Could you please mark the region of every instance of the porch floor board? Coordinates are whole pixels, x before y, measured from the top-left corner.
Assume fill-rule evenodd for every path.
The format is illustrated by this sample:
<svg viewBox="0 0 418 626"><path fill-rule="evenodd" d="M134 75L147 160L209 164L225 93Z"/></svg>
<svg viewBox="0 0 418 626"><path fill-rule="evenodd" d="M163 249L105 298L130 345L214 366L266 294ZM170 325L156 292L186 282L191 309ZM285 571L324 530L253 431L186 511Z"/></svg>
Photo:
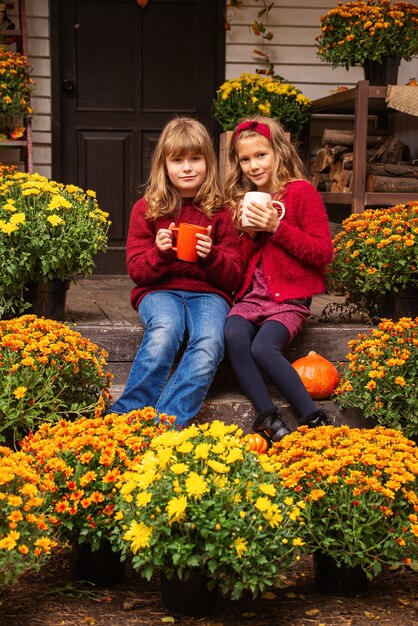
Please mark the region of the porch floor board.
<svg viewBox="0 0 418 626"><path fill-rule="evenodd" d="M91 277L80 279L72 283L67 296L66 321L82 326L103 325L126 326L139 325L137 314L130 304L129 296L133 284L129 277L124 275L106 276L97 275Z"/></svg>
<svg viewBox="0 0 418 626"><path fill-rule="evenodd" d="M82 326L103 325L126 326L139 325L137 313L130 304L130 292L134 284L128 276L122 275L106 276L94 275L87 278L79 279L76 283L72 283L67 298L66 321ZM323 294L314 297L311 308L312 315L307 324L316 324L320 318L323 310L327 304L337 302L344 302L344 297L331 294Z"/></svg>

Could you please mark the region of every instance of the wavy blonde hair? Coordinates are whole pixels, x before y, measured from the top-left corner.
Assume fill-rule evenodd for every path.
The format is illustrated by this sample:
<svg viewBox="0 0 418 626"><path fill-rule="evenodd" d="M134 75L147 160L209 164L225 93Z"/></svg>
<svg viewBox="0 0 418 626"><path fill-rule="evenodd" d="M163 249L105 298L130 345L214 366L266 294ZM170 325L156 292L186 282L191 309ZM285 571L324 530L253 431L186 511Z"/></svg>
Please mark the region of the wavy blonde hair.
<svg viewBox="0 0 418 626"><path fill-rule="evenodd" d="M148 205L146 217L153 220L159 217L170 215L174 215L181 205L181 196L172 184L168 176L166 166L166 157L171 156L182 157L190 152L203 155L206 162L206 176L194 200L204 214L210 218L223 206L223 200L217 166L217 161L211 138L205 126L195 119L186 117L176 117L167 123L163 129L153 154L150 173L144 196Z"/></svg>
<svg viewBox="0 0 418 626"><path fill-rule="evenodd" d="M266 125L270 130L270 138L276 158L276 168L274 184L279 196L283 193L284 187L290 181L300 179L306 180L303 164L297 150L291 143L282 125L272 118L261 116L251 116L240 122L250 120ZM226 179L225 188L225 201L233 210L233 222L237 227L238 207L240 202L246 192L256 190L256 186L249 181L243 174L236 151L236 146L241 140L253 137L259 137L260 133L252 129L247 129L240 132L235 141L231 139L228 148L228 159L231 169Z"/></svg>

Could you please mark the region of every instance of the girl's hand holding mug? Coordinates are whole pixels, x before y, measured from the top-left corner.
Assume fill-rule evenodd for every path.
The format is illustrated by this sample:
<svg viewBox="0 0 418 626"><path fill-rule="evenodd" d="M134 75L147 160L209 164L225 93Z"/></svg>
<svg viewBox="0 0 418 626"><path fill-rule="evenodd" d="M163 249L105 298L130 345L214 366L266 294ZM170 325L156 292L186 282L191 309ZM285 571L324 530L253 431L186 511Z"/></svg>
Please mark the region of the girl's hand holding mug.
<svg viewBox="0 0 418 626"><path fill-rule="evenodd" d="M197 242L196 249L197 253L200 258L206 258L209 254L212 248L212 241L211 237L212 225L208 225L206 234L196 233Z"/></svg>
<svg viewBox="0 0 418 626"><path fill-rule="evenodd" d="M243 218L242 214L243 212L243 200L240 200L238 207L238 223L239 227L251 237L254 241L257 235L257 230L255 230L249 227L243 226L242 220Z"/></svg>
<svg viewBox="0 0 418 626"><path fill-rule="evenodd" d="M158 249L162 251L172 249L176 251L179 259L190 262L197 261L198 257L206 258L212 249L212 241L211 236L212 226L204 227L191 224L182 223L179 227L176 227L174 222L171 222L168 229L159 229L156 236L155 242ZM173 232L177 233L177 245L173 247Z"/></svg>
<svg viewBox="0 0 418 626"><path fill-rule="evenodd" d="M210 235L212 229L211 225L207 227L193 224L182 223L177 227L172 222L169 227L172 234L175 233L175 245L170 246L176 253L179 260L191 262L196 262L199 257L204 258L209 254L212 246L212 241Z"/></svg>
<svg viewBox="0 0 418 626"><path fill-rule="evenodd" d="M159 229L156 235L155 242L156 246L160 251L164 251L168 250L172 248L173 234L171 229L175 226L175 222L171 222L168 229Z"/></svg>
<svg viewBox="0 0 418 626"><path fill-rule="evenodd" d="M281 220L285 214L285 207L283 203L272 199L270 194L256 191L257 192L247 192L244 197L242 206L241 219L242 228L247 232L247 228L253 231L263 231L273 233L277 230Z"/></svg>

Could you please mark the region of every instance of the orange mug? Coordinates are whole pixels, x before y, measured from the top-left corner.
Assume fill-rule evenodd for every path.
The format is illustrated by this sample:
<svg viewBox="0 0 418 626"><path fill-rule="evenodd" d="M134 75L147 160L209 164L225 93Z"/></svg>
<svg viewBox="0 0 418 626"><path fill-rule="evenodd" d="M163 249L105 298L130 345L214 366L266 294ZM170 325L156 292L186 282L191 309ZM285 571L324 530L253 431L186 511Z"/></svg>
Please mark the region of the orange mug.
<svg viewBox="0 0 418 626"><path fill-rule="evenodd" d="M196 234L198 233L203 234L207 234L207 227L186 223L182 223L177 227L172 227L171 230L177 233L177 245L172 247L173 250L177 252L177 259L190 262L196 262L198 259L198 254L196 248L197 243Z"/></svg>

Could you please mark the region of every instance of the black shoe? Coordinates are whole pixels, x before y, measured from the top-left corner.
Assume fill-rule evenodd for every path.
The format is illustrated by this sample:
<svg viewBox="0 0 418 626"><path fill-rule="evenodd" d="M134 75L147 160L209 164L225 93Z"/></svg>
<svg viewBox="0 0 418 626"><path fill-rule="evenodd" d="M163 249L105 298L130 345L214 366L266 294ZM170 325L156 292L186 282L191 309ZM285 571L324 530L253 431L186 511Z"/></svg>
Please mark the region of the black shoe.
<svg viewBox="0 0 418 626"><path fill-rule="evenodd" d="M255 420L252 426L254 431L263 433L273 442L279 441L292 432L283 421L277 409L276 408L272 408L259 415Z"/></svg>
<svg viewBox="0 0 418 626"><path fill-rule="evenodd" d="M319 426L332 425L326 414L323 411L319 410L310 414L304 418L298 421L298 426L306 425L310 428L314 428Z"/></svg>

